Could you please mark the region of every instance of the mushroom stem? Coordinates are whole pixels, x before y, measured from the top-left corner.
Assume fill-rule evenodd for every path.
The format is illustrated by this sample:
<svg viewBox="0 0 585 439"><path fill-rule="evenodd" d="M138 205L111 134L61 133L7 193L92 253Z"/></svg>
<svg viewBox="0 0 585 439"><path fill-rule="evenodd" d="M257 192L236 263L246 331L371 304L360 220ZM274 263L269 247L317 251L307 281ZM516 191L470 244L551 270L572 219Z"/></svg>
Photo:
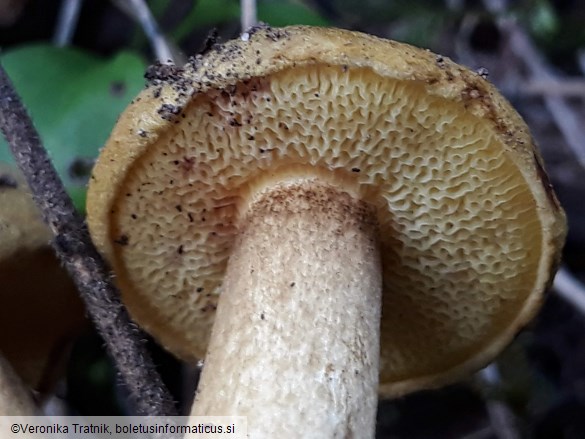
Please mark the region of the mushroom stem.
<svg viewBox="0 0 585 439"><path fill-rule="evenodd" d="M25 386L10 365L1 354L0 356L0 416L33 416L39 414L29 390Z"/></svg>
<svg viewBox="0 0 585 439"><path fill-rule="evenodd" d="M370 206L331 186L311 180L276 185L255 195L241 218L239 235L230 258L202 375L191 415L230 415L247 416L249 437L374 437L379 365L379 339L382 278L377 236L377 220Z"/></svg>

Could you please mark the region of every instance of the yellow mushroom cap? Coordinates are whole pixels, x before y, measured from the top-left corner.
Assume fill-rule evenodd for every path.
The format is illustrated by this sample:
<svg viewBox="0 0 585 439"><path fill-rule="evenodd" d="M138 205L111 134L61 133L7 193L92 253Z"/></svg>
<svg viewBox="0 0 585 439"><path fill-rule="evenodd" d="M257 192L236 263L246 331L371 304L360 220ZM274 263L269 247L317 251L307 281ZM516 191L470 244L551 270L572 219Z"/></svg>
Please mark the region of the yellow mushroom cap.
<svg viewBox="0 0 585 439"><path fill-rule="evenodd" d="M63 360L69 344L87 323L83 306L72 281L55 256L50 246L52 235L33 200L23 176L10 165L0 164L0 351L12 365L15 370L26 383L39 390L48 390L63 371Z"/></svg>
<svg viewBox="0 0 585 439"><path fill-rule="evenodd" d="M376 207L383 271L380 391L382 396L393 396L450 382L490 361L535 314L558 261L565 234L565 217L548 181L525 123L493 86L477 74L428 51L350 31L308 27L258 28L247 38L231 41L191 60L183 69L167 67L149 73L150 83L122 115L96 165L88 191L88 223L97 245L110 261L132 316L168 349L186 360L204 356L225 269L238 228L238 216L252 194L272 181L293 178L318 178Z"/></svg>

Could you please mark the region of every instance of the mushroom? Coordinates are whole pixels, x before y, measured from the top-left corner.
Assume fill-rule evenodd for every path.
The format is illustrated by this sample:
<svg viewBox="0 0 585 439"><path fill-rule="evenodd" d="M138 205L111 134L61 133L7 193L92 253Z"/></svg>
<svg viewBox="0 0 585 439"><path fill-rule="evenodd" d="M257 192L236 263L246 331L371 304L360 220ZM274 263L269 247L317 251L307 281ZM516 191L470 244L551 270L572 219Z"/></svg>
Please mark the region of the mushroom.
<svg viewBox="0 0 585 439"><path fill-rule="evenodd" d="M38 410L29 391L22 382L20 378L14 371L11 366L4 357L0 354L0 416L33 416L39 414Z"/></svg>
<svg viewBox="0 0 585 439"><path fill-rule="evenodd" d="M0 163L0 249L0 298L2 302L0 309L0 350L25 382L42 393L48 392L64 370L66 354L73 339L87 325L84 310L73 283L54 255L50 245L52 234L43 221L22 175L14 168L4 163Z"/></svg>
<svg viewBox="0 0 585 439"><path fill-rule="evenodd" d="M378 394L388 398L449 383L487 364L537 312L558 262L565 233L565 220L526 125L508 103L482 76L428 51L350 31L309 27L257 28L248 31L249 38L230 41L192 59L184 68L160 66L147 71L148 85L121 116L94 169L88 192L88 222L94 240L111 264L132 317L169 350L187 361L206 357L192 415L247 415L250 437L367 437L373 435Z"/></svg>

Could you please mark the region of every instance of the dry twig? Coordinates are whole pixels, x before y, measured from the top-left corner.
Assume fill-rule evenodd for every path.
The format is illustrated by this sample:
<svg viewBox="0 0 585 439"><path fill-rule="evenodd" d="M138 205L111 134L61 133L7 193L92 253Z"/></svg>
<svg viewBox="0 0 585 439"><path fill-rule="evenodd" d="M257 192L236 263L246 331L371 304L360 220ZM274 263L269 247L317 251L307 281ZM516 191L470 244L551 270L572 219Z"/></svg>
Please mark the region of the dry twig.
<svg viewBox="0 0 585 439"><path fill-rule="evenodd" d="M547 64L524 31L513 21L507 19L500 20L500 26L503 32L508 36L510 49L523 62L530 74L530 79L541 81L553 81L558 80L552 70ZM585 167L585 132L579 119L566 101L562 97L550 95L543 95L545 105L562 134L566 142L582 167Z"/></svg>
<svg viewBox="0 0 585 439"><path fill-rule="evenodd" d="M83 0L63 0L60 8L56 31L54 38L54 44L59 47L64 47L70 44L72 40L78 21L81 5Z"/></svg>
<svg viewBox="0 0 585 439"><path fill-rule="evenodd" d="M175 54L177 51L173 49L161 31L149 8L144 0L114 0L114 3L122 10L139 23L149 41L156 58L160 62L164 64L177 62Z"/></svg>
<svg viewBox="0 0 585 439"><path fill-rule="evenodd" d="M567 98L576 98L585 99L585 80L581 78L568 78L563 80L558 79L540 80L537 79L531 80L519 85L519 91L522 95L533 96L545 96Z"/></svg>
<svg viewBox="0 0 585 439"><path fill-rule="evenodd" d="M585 285L571 275L567 268L561 267L558 271L554 280L553 288L559 296L569 303L585 317Z"/></svg>
<svg viewBox="0 0 585 439"><path fill-rule="evenodd" d="M257 13L257 9L256 0L241 0L241 28L243 32L250 28L258 23Z"/></svg>
<svg viewBox="0 0 585 439"><path fill-rule="evenodd" d="M504 402L493 399L490 399L485 402L493 434L499 439L519 439L520 436L516 428L514 416L510 408ZM501 377L496 363L492 363L478 372L478 377L489 387L496 387L500 386Z"/></svg>

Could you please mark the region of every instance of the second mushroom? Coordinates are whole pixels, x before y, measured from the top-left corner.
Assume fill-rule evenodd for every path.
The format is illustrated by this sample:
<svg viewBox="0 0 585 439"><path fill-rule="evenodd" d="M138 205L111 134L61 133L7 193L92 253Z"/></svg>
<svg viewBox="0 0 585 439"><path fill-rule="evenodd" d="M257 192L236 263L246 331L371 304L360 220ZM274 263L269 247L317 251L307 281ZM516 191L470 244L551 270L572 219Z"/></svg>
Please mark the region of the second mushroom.
<svg viewBox="0 0 585 439"><path fill-rule="evenodd" d="M114 268L124 299L134 319L176 355L187 360L206 359L192 414L248 416L249 437L366 437L373 436L378 395L390 397L451 382L489 362L535 314L556 266L565 232L564 215L551 189L526 125L500 94L481 76L427 51L349 31L304 27L275 29L260 26L240 39L214 47L182 68L159 66L148 71L148 85L121 117L94 170L88 194L88 221L94 240Z"/></svg>

